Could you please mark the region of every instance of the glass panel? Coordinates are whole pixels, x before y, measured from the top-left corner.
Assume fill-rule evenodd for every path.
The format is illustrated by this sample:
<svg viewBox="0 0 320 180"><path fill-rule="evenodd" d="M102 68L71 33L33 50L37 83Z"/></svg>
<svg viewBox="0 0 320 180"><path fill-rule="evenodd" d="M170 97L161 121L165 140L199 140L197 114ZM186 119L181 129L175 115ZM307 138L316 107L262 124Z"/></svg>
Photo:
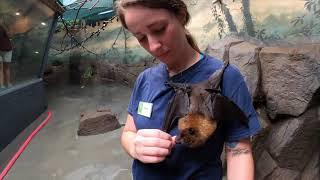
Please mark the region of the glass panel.
<svg viewBox="0 0 320 180"><path fill-rule="evenodd" d="M12 1L4 0L0 0L0 24L2 28L0 30L0 40L1 44L0 49L0 83L1 87L0 91L17 84L37 78L39 74L45 47L51 23L53 19L54 12L39 0L10 0Z"/></svg>

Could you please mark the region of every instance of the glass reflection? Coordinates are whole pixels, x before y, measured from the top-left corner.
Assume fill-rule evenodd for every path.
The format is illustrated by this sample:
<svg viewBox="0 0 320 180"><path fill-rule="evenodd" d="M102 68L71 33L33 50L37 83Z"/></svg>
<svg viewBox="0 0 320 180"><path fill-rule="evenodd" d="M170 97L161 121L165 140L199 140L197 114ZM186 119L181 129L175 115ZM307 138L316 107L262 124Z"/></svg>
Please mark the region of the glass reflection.
<svg viewBox="0 0 320 180"><path fill-rule="evenodd" d="M41 0L31 0L27 1L21 0L11 0L13 1L0 0L0 75L0 91L26 81L38 78L42 61L44 50L49 32L50 25L52 21L54 13L50 8L43 4Z"/></svg>

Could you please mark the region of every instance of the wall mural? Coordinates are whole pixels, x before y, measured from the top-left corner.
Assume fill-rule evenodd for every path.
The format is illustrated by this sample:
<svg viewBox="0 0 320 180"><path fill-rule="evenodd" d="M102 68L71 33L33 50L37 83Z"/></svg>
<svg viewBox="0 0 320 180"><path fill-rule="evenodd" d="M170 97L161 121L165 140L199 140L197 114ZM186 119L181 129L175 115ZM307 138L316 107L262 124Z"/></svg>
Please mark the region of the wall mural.
<svg viewBox="0 0 320 180"><path fill-rule="evenodd" d="M209 43L214 40L220 39L231 34L236 34L240 36L254 38L266 44L282 44L289 45L298 42L316 42L320 40L320 0L284 0L280 2L275 0L256 0L252 1L248 0L231 0L215 1L209 0L205 1L193 0L186 0L192 18L188 28L195 38L202 50L206 49ZM151 58L144 50L140 48L136 40L127 32L120 28L119 22L115 19L104 28L103 21L94 22L77 34L78 38L87 40L84 44L87 50L80 48L82 52L91 58L95 58L99 55L99 59L103 59L125 63L131 63L140 61L140 59ZM61 47L61 39L64 39L63 43L68 43L62 32L56 33L55 42L52 49L50 59L62 58L67 51L60 52L55 50L59 44ZM58 29L63 29L62 23L58 23ZM100 29L99 33L92 35L93 32L97 32Z"/></svg>
<svg viewBox="0 0 320 180"><path fill-rule="evenodd" d="M320 30L320 1L316 0L308 0L304 1L298 0L285 0L280 2L273 0L266 1L260 0L249 1L250 0L226 0L221 4L210 1L210 6L208 6L208 1L192 1L195 3L190 6L193 18L189 28L194 33L202 47L204 47L208 44L210 40L221 38L229 34L247 35L265 42L280 41L294 42L302 39L307 42L311 40L319 40ZM209 38L200 38L202 37L211 37Z"/></svg>

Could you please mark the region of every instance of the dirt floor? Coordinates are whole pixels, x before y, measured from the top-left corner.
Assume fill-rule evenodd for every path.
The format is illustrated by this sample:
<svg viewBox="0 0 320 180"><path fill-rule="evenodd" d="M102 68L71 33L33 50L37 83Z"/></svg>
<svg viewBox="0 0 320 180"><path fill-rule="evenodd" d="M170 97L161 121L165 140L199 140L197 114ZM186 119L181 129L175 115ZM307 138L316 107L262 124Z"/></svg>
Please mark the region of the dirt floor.
<svg viewBox="0 0 320 180"><path fill-rule="evenodd" d="M129 156L125 154L120 145L120 135L122 128L103 134L91 136L77 136L77 131L81 112L88 110L94 110L99 106L110 106L113 112L117 114L120 123L125 123L127 105L130 97L131 88L118 84L112 84L108 85L98 85L82 88L78 85L69 85L61 87L48 88L48 95L49 109L53 114L51 121L47 124L31 142L12 168L5 179L12 180L114 180L126 180L131 179L131 160Z"/></svg>

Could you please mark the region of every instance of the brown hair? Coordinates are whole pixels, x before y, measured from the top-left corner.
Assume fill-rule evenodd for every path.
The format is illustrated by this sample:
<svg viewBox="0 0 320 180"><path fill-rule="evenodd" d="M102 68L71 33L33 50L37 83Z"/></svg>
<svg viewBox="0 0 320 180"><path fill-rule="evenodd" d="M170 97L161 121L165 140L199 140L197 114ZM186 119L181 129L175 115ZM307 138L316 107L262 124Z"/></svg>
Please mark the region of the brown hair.
<svg viewBox="0 0 320 180"><path fill-rule="evenodd" d="M190 20L190 15L187 9L187 7L185 3L181 0L117 0L116 3L116 10L120 20L121 24L127 29L127 26L124 17L124 10L126 7L135 6L141 6L154 9L165 9L172 13L180 20L181 24L185 27ZM190 33L186 30L186 37L188 42L191 46L194 49L199 52L200 52L200 50L196 42ZM177 17L182 17L182 20L181 18Z"/></svg>

